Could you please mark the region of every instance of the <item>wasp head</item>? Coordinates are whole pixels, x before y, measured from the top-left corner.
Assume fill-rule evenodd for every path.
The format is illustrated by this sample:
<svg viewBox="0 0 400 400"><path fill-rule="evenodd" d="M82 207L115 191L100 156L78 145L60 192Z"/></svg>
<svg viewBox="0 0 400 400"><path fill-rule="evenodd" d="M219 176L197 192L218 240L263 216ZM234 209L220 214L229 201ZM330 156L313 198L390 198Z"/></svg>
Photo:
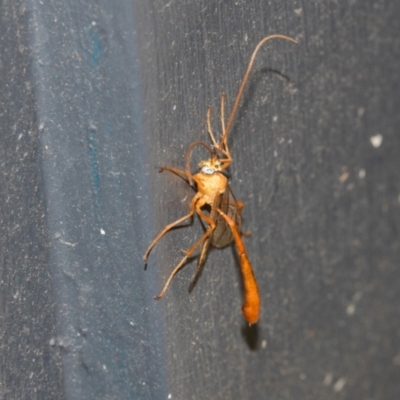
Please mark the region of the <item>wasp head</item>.
<svg viewBox="0 0 400 400"><path fill-rule="evenodd" d="M215 173L216 172L221 171L221 162L217 159L211 159L207 160L204 160L199 163L199 167L202 173L209 175L211 175Z"/></svg>

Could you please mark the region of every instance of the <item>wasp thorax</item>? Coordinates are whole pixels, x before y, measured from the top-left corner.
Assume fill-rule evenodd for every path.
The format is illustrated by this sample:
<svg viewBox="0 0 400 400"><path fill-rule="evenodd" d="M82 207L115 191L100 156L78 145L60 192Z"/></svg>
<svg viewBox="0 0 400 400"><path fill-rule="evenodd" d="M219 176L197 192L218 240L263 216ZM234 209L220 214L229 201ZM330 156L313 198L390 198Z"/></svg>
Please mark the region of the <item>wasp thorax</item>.
<svg viewBox="0 0 400 400"><path fill-rule="evenodd" d="M221 171L221 164L219 160L216 160L210 159L208 160L202 161L199 163L199 167L202 173L209 175L211 175L215 173L216 172Z"/></svg>

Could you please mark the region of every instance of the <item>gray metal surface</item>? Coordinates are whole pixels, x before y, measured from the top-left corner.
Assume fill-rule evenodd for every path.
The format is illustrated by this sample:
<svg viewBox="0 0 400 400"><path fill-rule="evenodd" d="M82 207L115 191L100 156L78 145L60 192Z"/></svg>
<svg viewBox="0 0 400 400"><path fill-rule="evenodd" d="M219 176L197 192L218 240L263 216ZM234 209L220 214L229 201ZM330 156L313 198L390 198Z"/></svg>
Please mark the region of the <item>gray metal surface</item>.
<svg viewBox="0 0 400 400"><path fill-rule="evenodd" d="M26 15L18 12L20 8L7 6L2 2L0 9L0 144L0 399L51 399L62 398L63 391L60 354L51 347L49 343L52 337L56 337L55 305L51 275L48 262L49 254L49 242L46 219L46 211L43 187L38 159L40 153L37 133L36 104L33 85L29 84L32 65L29 30Z"/></svg>
<svg viewBox="0 0 400 400"><path fill-rule="evenodd" d="M400 397L399 285L400 172L399 58L400 5L390 1L289 3L249 1L183 1L58 2L45 5L38 1L1 2L1 202L1 398L136 399L395 399ZM197 140L207 141L204 112L211 103L215 130L219 127L219 95L226 91L229 111L255 43L269 33L282 33L299 39L298 46L280 41L269 43L259 55L229 140L233 157L229 180L237 199L245 202L244 229L253 234L244 240L260 287L262 310L259 324L247 328L241 315L242 289L235 249L212 250L192 295L186 292L197 264L191 262L175 277L165 297L157 303L153 299L185 250L202 234L198 222L168 234L154 250L144 271L142 254L160 228L185 214L194 192L176 176L156 172L162 164L183 168L185 147Z"/></svg>
<svg viewBox="0 0 400 400"><path fill-rule="evenodd" d="M12 65L3 65L4 119L8 124L2 135L4 160L2 194L5 225L2 265L2 284L4 331L2 350L2 397L11 399L56 398L81 399L166 398L165 369L159 311L151 293L156 289L154 271L145 273L139 255L146 244L143 233L149 230L146 178L144 168L146 157L142 123L141 88L135 45L132 4L128 2L117 4L72 4L61 2L45 5L40 2L29 1L13 5L3 3L5 26L15 25L6 31L4 40L14 37L14 42L8 42L7 52L23 52L25 65L16 56ZM30 88L31 102L12 114L7 110L26 101L26 87ZM24 308L9 308L19 295ZM16 226L29 223L28 227L16 236ZM32 159L24 169L23 159ZM19 34L23 28L26 36Z"/></svg>

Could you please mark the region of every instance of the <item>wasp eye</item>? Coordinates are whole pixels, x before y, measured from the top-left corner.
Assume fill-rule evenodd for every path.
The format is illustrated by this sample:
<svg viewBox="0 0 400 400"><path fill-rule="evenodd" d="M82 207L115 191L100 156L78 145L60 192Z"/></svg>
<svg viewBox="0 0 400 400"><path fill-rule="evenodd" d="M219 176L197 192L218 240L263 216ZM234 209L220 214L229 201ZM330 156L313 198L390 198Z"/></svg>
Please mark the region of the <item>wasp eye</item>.
<svg viewBox="0 0 400 400"><path fill-rule="evenodd" d="M215 170L215 169L209 166L206 165L201 168L201 172L205 174L210 175L214 174Z"/></svg>

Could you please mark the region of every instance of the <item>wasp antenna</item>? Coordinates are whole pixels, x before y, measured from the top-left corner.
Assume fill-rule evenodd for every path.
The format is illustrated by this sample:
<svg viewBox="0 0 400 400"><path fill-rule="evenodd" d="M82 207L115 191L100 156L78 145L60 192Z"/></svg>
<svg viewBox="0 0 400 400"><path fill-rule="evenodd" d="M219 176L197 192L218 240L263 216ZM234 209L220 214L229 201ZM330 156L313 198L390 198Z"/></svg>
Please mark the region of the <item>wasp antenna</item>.
<svg viewBox="0 0 400 400"><path fill-rule="evenodd" d="M233 108L229 117L227 125L220 142L217 152L218 153L220 152L229 132L231 127L239 105L243 92L248 80L250 74L253 67L254 62L258 52L263 45L270 40L275 39L281 39L285 40L290 41L297 44L297 40L287 36L279 34L274 34L266 37L261 40L257 45L251 57L245 74L243 78L237 94Z"/></svg>

